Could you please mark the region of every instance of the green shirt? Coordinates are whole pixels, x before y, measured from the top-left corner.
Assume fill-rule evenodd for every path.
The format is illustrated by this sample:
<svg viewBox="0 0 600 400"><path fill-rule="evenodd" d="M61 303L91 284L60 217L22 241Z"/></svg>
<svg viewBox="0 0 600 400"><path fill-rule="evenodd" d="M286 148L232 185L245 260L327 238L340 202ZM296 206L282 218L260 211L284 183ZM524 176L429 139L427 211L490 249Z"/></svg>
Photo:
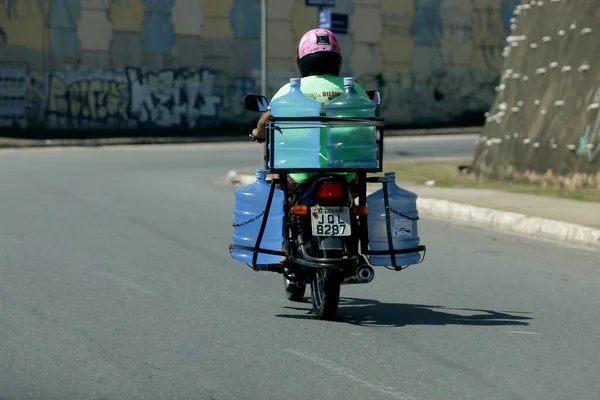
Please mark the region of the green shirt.
<svg viewBox="0 0 600 400"><path fill-rule="evenodd" d="M331 100L342 94L344 90L344 77L329 75L320 75L301 78L300 90L307 96L315 99L321 103L322 109L321 115L324 115L324 106ZM325 167L327 162L327 155L326 151L327 139L327 129L322 127L320 137L321 147L320 151L321 167ZM301 182L316 174L314 173L291 173L290 176L295 182ZM288 83L279 89L279 90L273 97L271 101L290 92L290 84ZM364 90L359 84L355 82L354 87L358 94L368 98L368 96ZM338 173L345 176L349 182L355 177L355 173Z"/></svg>

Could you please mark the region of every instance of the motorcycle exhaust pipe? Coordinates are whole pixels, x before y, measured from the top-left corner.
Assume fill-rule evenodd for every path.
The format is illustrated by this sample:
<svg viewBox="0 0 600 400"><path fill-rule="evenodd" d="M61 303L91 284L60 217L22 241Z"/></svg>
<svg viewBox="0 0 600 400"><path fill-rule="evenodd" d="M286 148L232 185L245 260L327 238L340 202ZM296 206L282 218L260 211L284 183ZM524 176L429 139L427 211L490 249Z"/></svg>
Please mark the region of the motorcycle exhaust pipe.
<svg viewBox="0 0 600 400"><path fill-rule="evenodd" d="M368 283L372 281L374 277L374 272L373 268L367 265L359 266L355 271L355 273L351 275L344 278L343 284L361 284Z"/></svg>

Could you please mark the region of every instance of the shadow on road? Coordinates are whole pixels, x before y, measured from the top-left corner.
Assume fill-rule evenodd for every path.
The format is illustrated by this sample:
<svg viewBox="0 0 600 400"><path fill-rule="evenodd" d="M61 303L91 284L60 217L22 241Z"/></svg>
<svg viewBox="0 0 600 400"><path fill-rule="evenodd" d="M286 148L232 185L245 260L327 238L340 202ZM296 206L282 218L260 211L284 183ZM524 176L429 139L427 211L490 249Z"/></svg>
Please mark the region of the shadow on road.
<svg viewBox="0 0 600 400"><path fill-rule="evenodd" d="M400 327L410 325L455 325L478 326L527 326L532 318L522 315L530 313L458 308L449 308L442 306L423 305L417 304L383 303L377 301L344 297L340 299L340 306L338 312L338 321L363 326L375 326ZM305 314L281 314L276 316L284 318L309 319L314 318L310 304L306 308L296 307L286 307L284 308L307 312Z"/></svg>

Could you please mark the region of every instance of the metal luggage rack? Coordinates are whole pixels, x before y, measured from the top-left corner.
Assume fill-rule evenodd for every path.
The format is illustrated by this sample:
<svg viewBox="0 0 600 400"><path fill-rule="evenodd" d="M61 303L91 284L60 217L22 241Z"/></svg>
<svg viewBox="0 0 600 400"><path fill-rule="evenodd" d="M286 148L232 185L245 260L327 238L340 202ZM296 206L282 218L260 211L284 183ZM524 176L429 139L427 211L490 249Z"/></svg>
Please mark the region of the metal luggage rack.
<svg viewBox="0 0 600 400"><path fill-rule="evenodd" d="M321 117L290 117L280 118L270 117L267 126L267 131L265 143L265 168L268 174L278 174L279 177L272 179L270 191L258 236L254 247L231 244L229 248L230 252L235 248L249 251L253 253L252 264L246 264L256 271L273 271L280 272L278 268L274 266L263 268L258 268L256 262L259 253L284 256L289 256L289 238L287 234L283 234L285 252L265 249L260 247L262 239L266 226L275 188L278 184L284 195L284 208L283 225L286 233L289 222L287 216L289 210L287 184L287 174L297 172L314 172L318 173L345 172L353 172L358 175L359 189L358 203L366 207L367 183L381 183L384 191L386 214L386 223L388 242L389 246L392 250L382 251L368 250L368 231L367 216L359 216L361 253L368 264L368 255L390 255L392 266L384 267L397 271L402 270L409 266L398 266L393 255L422 252L421 260L411 265L419 264L425 260L426 246L422 245L412 249L393 250L392 232L390 224L390 214L385 177L378 176L372 177L367 177L367 173L377 173L383 172L384 119L379 117L345 118ZM284 129L301 129L309 127L325 128L330 127L373 126L378 134L376 137L378 146L378 168L272 168L270 162L274 157L274 148L269 146L274 140L274 136L277 131L282 132L280 125L300 125L304 125L300 127L288 127Z"/></svg>
<svg viewBox="0 0 600 400"><path fill-rule="evenodd" d="M384 197L386 213L386 226L388 245L391 250L377 251L368 249L368 227L367 216L359 216L360 232L360 243L361 249L360 253L363 257L366 263L372 266L368 261L368 255L377 255L390 256L391 265L383 267L393 270L398 271L406 269L409 265L397 265L394 255L414 253L422 253L421 257L419 261L410 265L417 265L424 261L426 254L426 246L420 244L417 248L394 250L390 220L390 209L388 201L386 182L385 178L380 176L372 177L366 177L366 172L359 172L359 205L366 205L366 193L367 183L381 183L384 191ZM260 247L266 226L274 192L277 185L280 185L285 195L283 223L284 231L288 232L288 226L287 213L289 206L287 203L287 178L285 173L278 178L272 180L268 199L265 208L258 236L254 246L247 246L232 244L229 246L230 254L234 248L250 251L253 255L251 264L246 264L255 271L266 271L281 272L283 265L264 265L258 269L257 258L260 253L265 254L284 256L290 256L289 250L289 237L285 234L283 235L285 252L266 249Z"/></svg>
<svg viewBox="0 0 600 400"><path fill-rule="evenodd" d="M367 183L381 183L384 194L384 202L386 217L386 230L388 245L391 250L383 251L368 250L368 225L365 217L364 229L361 230L361 236L360 240L361 244L361 254L366 255L382 255L384 256L389 255L391 259L391 266L385 268L401 271L409 266L397 266L394 255L416 253L422 253L420 260L412 265L420 264L424 261L426 254L426 246L420 245L415 248L398 250L394 250L391 227L390 224L390 215L391 209L389 205L388 195L385 177L375 176L377 177L366 177L366 174L360 178L362 182L359 197L359 205L366 205L366 189Z"/></svg>
<svg viewBox="0 0 600 400"><path fill-rule="evenodd" d="M277 185L282 180L278 179L273 179L270 186L269 194L265 208L262 214L262 220L257 239L253 247L234 244L229 245L230 256L235 248L252 252L252 259L251 264L246 264L255 271L268 270L270 269L261 269L257 268L257 260L259 253L273 255L285 256L287 252L281 251L277 251L266 249L260 247L261 243L266 227L274 193ZM284 212L283 227L287 227L287 219ZM284 237L284 242L287 250L288 241L286 234ZM246 224L253 220L242 222L242 224ZM278 268L274 268L273 271L280 272ZM236 226L234 222L233 226Z"/></svg>
<svg viewBox="0 0 600 400"><path fill-rule="evenodd" d="M267 173L276 173L281 174L305 172L316 172L320 173L337 172L382 172L385 118L377 117L362 117L358 118L350 117L280 117L278 118L270 116L266 128L266 139L264 145L265 153L264 160ZM374 134L378 147L378 167L374 168L333 168L329 167L321 168L276 168L271 165L275 157L275 147L269 145L275 142L275 136L278 131L281 135L285 131L296 129L317 128L354 127L362 127L374 127ZM301 126L284 126L286 125L303 125Z"/></svg>

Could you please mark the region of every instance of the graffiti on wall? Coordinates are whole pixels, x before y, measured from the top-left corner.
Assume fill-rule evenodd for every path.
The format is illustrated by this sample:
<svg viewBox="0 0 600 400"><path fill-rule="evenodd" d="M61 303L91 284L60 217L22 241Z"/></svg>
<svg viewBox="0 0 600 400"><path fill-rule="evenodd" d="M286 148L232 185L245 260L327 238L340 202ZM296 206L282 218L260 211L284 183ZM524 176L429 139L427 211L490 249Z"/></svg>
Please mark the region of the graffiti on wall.
<svg viewBox="0 0 600 400"><path fill-rule="evenodd" d="M28 85L27 72L25 66L0 65L0 127L18 126L24 129L27 125L26 111L27 107L26 98Z"/></svg>
<svg viewBox="0 0 600 400"><path fill-rule="evenodd" d="M145 72L137 68L127 68L126 73L128 81L130 95L129 108L130 118L138 121L140 127L157 127L161 128L172 127L191 129L218 125L220 99L216 91L216 75L214 71L206 69L192 69L186 68L165 70L157 72L151 71Z"/></svg>
<svg viewBox="0 0 600 400"><path fill-rule="evenodd" d="M257 116L244 110L243 95L259 89L260 75L252 72L260 69L259 6L255 0L227 0L222 6L209 10L203 2L172 0L111 0L100 5L74 0L0 0L0 42L10 41L7 47L29 64L27 68L45 74L35 85L29 80L29 92L34 85L37 94L25 98L25 114L29 124L35 108L41 124L53 128L90 127L128 129L144 128L193 130L217 125L222 122L243 122ZM510 25L514 7L522 0L445 0L391 1L367 2L356 8L365 11L366 22L382 25L381 42L378 31L360 30L340 38L345 53L343 73L358 77L362 85L382 89L385 99L380 109L390 123L446 122L471 112L484 113L493 102L502 59L503 39ZM277 9L285 21L274 25L273 37L297 37L315 18L315 13L296 12L304 6L288 1ZM277 61L269 68L268 87L271 94L298 72L282 53L271 57ZM119 33L121 40L112 43L113 48L107 51L105 39L98 40L98 25ZM38 14L47 13L28 24L10 22L34 11ZM335 10L353 16L356 11L353 2L341 2ZM47 60L28 49L48 51L50 64L36 60ZM201 50L199 57L182 57L186 49ZM67 71L67 65L85 65L86 71ZM20 33L39 25L43 32L27 35ZM98 70L111 64L122 69ZM194 16L190 18L189 10L200 10ZM109 18L112 24L97 25ZM44 70L49 65L60 70ZM290 46L286 51L294 53L294 46ZM9 109L4 100L2 110ZM371 53L375 58L360 56ZM199 66L214 67L216 71Z"/></svg>
<svg viewBox="0 0 600 400"><path fill-rule="evenodd" d="M92 127L127 127L128 114L127 110L129 96L127 82L123 74L109 70L90 70L88 71L56 71L50 75L48 95L47 112L48 116L54 116L52 125L63 128Z"/></svg>
<svg viewBox="0 0 600 400"><path fill-rule="evenodd" d="M233 121L237 123L243 123L249 120L258 118L254 114L245 110L244 96L247 94L255 93L257 86L255 80L244 76L230 76L225 73L219 73L218 76L216 91L220 99L219 108L219 117L223 120Z"/></svg>
<svg viewBox="0 0 600 400"><path fill-rule="evenodd" d="M50 76L46 111L51 126L57 128L100 127L121 128L171 128L194 129L219 125L219 108L221 99L216 90L216 73L210 70L193 68L167 69L159 71L146 71L136 67L128 67L122 70L55 71Z"/></svg>

